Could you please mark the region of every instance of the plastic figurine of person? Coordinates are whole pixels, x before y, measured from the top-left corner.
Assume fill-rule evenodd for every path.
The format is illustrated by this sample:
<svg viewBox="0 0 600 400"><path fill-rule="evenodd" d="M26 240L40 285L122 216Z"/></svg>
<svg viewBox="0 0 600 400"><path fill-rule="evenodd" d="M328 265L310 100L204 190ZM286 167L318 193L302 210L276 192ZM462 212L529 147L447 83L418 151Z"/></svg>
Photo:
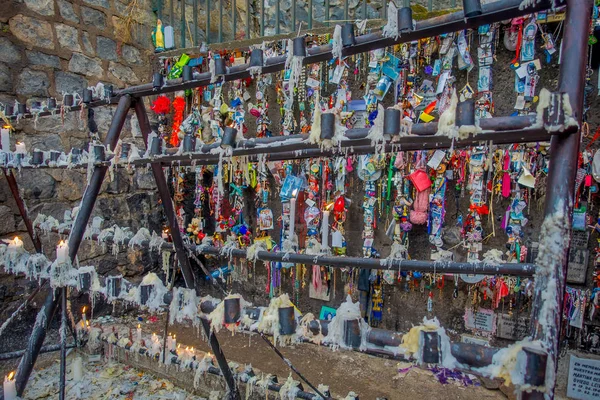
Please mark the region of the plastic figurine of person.
<svg viewBox="0 0 600 400"><path fill-rule="evenodd" d="M161 52L165 50L164 31L164 29L162 25L162 21L158 18L156 27L153 29L152 34L152 41L155 47L155 52Z"/></svg>

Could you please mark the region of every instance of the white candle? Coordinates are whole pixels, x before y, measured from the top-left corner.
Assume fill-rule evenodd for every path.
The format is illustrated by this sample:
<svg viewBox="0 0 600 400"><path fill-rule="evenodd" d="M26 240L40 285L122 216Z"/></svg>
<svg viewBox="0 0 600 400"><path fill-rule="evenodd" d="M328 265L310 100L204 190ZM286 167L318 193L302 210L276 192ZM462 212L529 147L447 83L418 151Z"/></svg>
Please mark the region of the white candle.
<svg viewBox="0 0 600 400"><path fill-rule="evenodd" d="M28 153L27 152L25 144L21 142L17 142L16 144L16 148L15 153L20 154L18 153L24 154Z"/></svg>
<svg viewBox="0 0 600 400"><path fill-rule="evenodd" d="M87 321L86 310L86 306L84 306L82 310L82 318L84 325L85 325Z"/></svg>
<svg viewBox="0 0 600 400"><path fill-rule="evenodd" d="M18 237L16 237L10 242L8 247L17 250L15 249L20 249L23 247L23 243L21 239Z"/></svg>
<svg viewBox="0 0 600 400"><path fill-rule="evenodd" d="M80 357L75 357L72 364L73 381L75 382L79 382L81 381L83 377L83 373L82 358Z"/></svg>
<svg viewBox="0 0 600 400"><path fill-rule="evenodd" d="M323 213L322 230L322 248L327 248L328 246L329 226L329 219L330 211L326 210L325 209Z"/></svg>
<svg viewBox="0 0 600 400"><path fill-rule="evenodd" d="M2 128L0 131L0 144L3 151L8 152L10 151L10 129Z"/></svg>
<svg viewBox="0 0 600 400"><path fill-rule="evenodd" d="M170 349L171 351L175 351L176 349L176 335L173 335L173 336L171 340L171 344Z"/></svg>
<svg viewBox="0 0 600 400"><path fill-rule="evenodd" d="M296 191L295 189L292 195L293 196L290 201L290 210L289 219L290 217L289 226L289 238L292 242L294 239L295 222L296 206L296 199L295 197Z"/></svg>
<svg viewBox="0 0 600 400"><path fill-rule="evenodd" d="M14 400L17 398L16 387L16 383L14 379L13 380L15 372L13 371L6 377L5 378L3 387L4 395L4 399L7 400Z"/></svg>
<svg viewBox="0 0 600 400"><path fill-rule="evenodd" d="M62 263L66 263L68 258L68 253L69 249L67 243L63 241L61 241L57 247L57 261L59 264Z"/></svg>
<svg viewBox="0 0 600 400"><path fill-rule="evenodd" d="M141 343L142 337L142 332L140 324L138 324L137 328L136 337L136 341L139 343Z"/></svg>

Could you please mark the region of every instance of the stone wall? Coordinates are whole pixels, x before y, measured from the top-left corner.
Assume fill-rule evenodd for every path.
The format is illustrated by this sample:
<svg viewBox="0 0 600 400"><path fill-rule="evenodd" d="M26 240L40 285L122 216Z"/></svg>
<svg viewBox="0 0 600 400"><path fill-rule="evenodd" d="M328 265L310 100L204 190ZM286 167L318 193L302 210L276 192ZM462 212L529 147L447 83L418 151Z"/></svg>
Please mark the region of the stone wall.
<svg viewBox="0 0 600 400"><path fill-rule="evenodd" d="M117 0L15 0L0 16L0 54L4 54L0 61L0 101L8 101L16 97L19 101L44 99L50 95L61 99L64 92L81 91L84 87L95 84L99 81L121 87L147 80L149 70L148 66L151 44L149 40L140 36L128 37L123 33L126 27L127 4ZM155 22L150 8L146 8L147 14L136 16L137 25L145 26L148 33Z"/></svg>

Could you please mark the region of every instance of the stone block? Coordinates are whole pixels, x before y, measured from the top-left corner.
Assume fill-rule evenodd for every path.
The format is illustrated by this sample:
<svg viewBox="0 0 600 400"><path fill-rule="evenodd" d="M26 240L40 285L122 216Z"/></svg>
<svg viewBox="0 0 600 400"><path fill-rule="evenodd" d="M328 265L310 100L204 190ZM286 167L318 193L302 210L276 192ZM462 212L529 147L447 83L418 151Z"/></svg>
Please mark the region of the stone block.
<svg viewBox="0 0 600 400"><path fill-rule="evenodd" d="M32 65L44 66L51 67L56 69L60 69L61 65L59 57L51 55L36 51L26 51L26 56L29 64Z"/></svg>
<svg viewBox="0 0 600 400"><path fill-rule="evenodd" d="M56 189L56 182L53 177L43 170L26 170L24 169L19 180L19 185L23 192L25 198L41 200L51 199L55 197Z"/></svg>
<svg viewBox="0 0 600 400"><path fill-rule="evenodd" d="M3 63L0 63L0 91L11 92L13 88L12 72L8 65Z"/></svg>
<svg viewBox="0 0 600 400"><path fill-rule="evenodd" d="M79 23L80 21L79 17L76 12L73 6L73 4L65 0L57 0L59 10L60 14L63 18L72 22Z"/></svg>
<svg viewBox="0 0 600 400"><path fill-rule="evenodd" d="M80 200L85 189L87 181L87 176L85 172L70 170L66 171L61 171L62 177L60 184L57 187L57 198L62 200L73 201Z"/></svg>
<svg viewBox="0 0 600 400"><path fill-rule="evenodd" d="M48 76L45 72L39 71L35 71L28 69L26 69L21 72L17 81L16 92L21 95L42 96L48 96L48 89L50 85Z"/></svg>
<svg viewBox="0 0 600 400"><path fill-rule="evenodd" d="M84 0L85 3L93 6L105 8L110 8L110 5L108 0Z"/></svg>
<svg viewBox="0 0 600 400"><path fill-rule="evenodd" d="M4 205L0 205L0 221L2 221L2 224L0 224L0 235L8 234L14 232L15 228L15 220L14 215L10 207Z"/></svg>
<svg viewBox="0 0 600 400"><path fill-rule="evenodd" d="M44 131L40 131L45 133L44 134L26 135L25 136L23 141L28 149L32 151L33 150L37 149L45 151L54 150L62 150L62 144L60 138L57 134L48 134Z"/></svg>
<svg viewBox="0 0 600 400"><path fill-rule="evenodd" d="M65 92L71 93L75 91L80 91L87 87L88 83L86 79L81 76L66 72L58 71L55 75L55 85L57 94L59 95Z"/></svg>
<svg viewBox="0 0 600 400"><path fill-rule="evenodd" d="M88 76L92 76L100 78L103 74L103 70L101 62L99 59L91 58L79 53L74 53L69 63L69 71L81 74Z"/></svg>
<svg viewBox="0 0 600 400"><path fill-rule="evenodd" d="M132 69L124 65L111 61L108 69L111 74L116 78L127 83L132 84L139 83L139 79L135 73Z"/></svg>
<svg viewBox="0 0 600 400"><path fill-rule="evenodd" d="M156 182L152 172L148 170L148 171L137 169L135 177L135 181L138 189L143 190L152 190L156 189Z"/></svg>
<svg viewBox="0 0 600 400"><path fill-rule="evenodd" d="M41 15L46 16L51 16L55 15L54 4L54 0L24 0L25 4L28 8Z"/></svg>
<svg viewBox="0 0 600 400"><path fill-rule="evenodd" d="M0 37L0 54L2 54L2 61L10 64L13 63L20 62L22 57L19 48L14 44L10 41L8 37Z"/></svg>
<svg viewBox="0 0 600 400"><path fill-rule="evenodd" d="M88 32L84 32L82 36L82 41L84 48L85 52L92 56L95 56L95 51L94 47L90 38L90 34Z"/></svg>
<svg viewBox="0 0 600 400"><path fill-rule="evenodd" d="M20 40L28 44L44 48L54 49L53 33L51 24L45 21L19 14L9 20L9 26L12 33Z"/></svg>
<svg viewBox="0 0 600 400"><path fill-rule="evenodd" d="M84 24L93 26L97 29L102 30L106 29L107 23L107 17L105 13L88 7L81 7L81 14Z"/></svg>
<svg viewBox="0 0 600 400"><path fill-rule="evenodd" d="M130 64L142 65L143 63L142 57L140 51L136 48L132 46L128 45L124 45L122 49L122 56L125 61Z"/></svg>
<svg viewBox="0 0 600 400"><path fill-rule="evenodd" d="M105 60L118 60L117 47L116 42L109 38L101 36L96 37L97 44L96 49L98 57L99 57Z"/></svg>
<svg viewBox="0 0 600 400"><path fill-rule="evenodd" d="M80 52L81 48L79 41L79 33L77 28L67 25L58 23L55 26L57 38L59 43L62 48L65 48L71 51Z"/></svg>

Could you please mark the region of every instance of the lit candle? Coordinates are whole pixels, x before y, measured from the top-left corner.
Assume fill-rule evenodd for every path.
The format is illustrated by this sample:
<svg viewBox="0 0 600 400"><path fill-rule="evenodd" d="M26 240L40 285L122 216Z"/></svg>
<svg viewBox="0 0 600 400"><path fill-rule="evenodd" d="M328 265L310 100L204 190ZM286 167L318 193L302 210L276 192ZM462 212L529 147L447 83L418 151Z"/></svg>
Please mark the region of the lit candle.
<svg viewBox="0 0 600 400"><path fill-rule="evenodd" d="M83 374L82 358L80 357L75 357L72 364L73 381L75 382L79 382L82 380Z"/></svg>
<svg viewBox="0 0 600 400"><path fill-rule="evenodd" d="M330 211L328 210L324 210L323 214L322 227L322 248L326 248L328 247L329 225L329 219Z"/></svg>
<svg viewBox="0 0 600 400"><path fill-rule="evenodd" d="M82 319L85 325L87 323L86 308L86 306L84 306L82 310Z"/></svg>
<svg viewBox="0 0 600 400"><path fill-rule="evenodd" d="M173 335L173 336L171 340L171 344L170 349L171 351L175 351L176 349L176 335Z"/></svg>
<svg viewBox="0 0 600 400"><path fill-rule="evenodd" d="M13 380L15 373L13 370L7 377L5 377L3 388L4 394L4 399L7 400L13 400L17 398L16 387L16 383L14 379Z"/></svg>
<svg viewBox="0 0 600 400"><path fill-rule="evenodd" d="M21 142L17 142L16 145L16 149L15 153L20 154L26 154L27 152L25 144Z"/></svg>
<svg viewBox="0 0 600 400"><path fill-rule="evenodd" d="M66 263L68 258L68 253L69 249L67 243L63 241L61 241L57 247L57 261L59 264L64 263Z"/></svg>
<svg viewBox="0 0 600 400"><path fill-rule="evenodd" d="M141 343L142 337L142 333L141 326L139 323L137 327L136 337L136 341L139 343Z"/></svg>
<svg viewBox="0 0 600 400"><path fill-rule="evenodd" d="M152 335L152 341L153 343L158 341L157 335L154 333Z"/></svg>
<svg viewBox="0 0 600 400"><path fill-rule="evenodd" d="M161 235L163 239L168 239L169 235L168 232L168 228L164 228L162 232L162 235Z"/></svg>
<svg viewBox="0 0 600 400"><path fill-rule="evenodd" d="M172 337L170 333L167 337L166 343L166 347L167 349L171 349L172 345L171 347L172 341Z"/></svg>
<svg viewBox="0 0 600 400"><path fill-rule="evenodd" d="M289 226L289 233L288 235L290 240L293 241L294 239L295 222L296 206L296 197L297 190L295 189L292 194L292 197L290 201L290 212L289 219L290 217Z"/></svg>
<svg viewBox="0 0 600 400"><path fill-rule="evenodd" d="M18 237L16 237L9 243L8 247L12 249L17 250L22 249L23 245L23 241Z"/></svg>
<svg viewBox="0 0 600 400"><path fill-rule="evenodd" d="M8 152L10 151L10 129L8 129L5 125L0 131L0 144L3 151Z"/></svg>

